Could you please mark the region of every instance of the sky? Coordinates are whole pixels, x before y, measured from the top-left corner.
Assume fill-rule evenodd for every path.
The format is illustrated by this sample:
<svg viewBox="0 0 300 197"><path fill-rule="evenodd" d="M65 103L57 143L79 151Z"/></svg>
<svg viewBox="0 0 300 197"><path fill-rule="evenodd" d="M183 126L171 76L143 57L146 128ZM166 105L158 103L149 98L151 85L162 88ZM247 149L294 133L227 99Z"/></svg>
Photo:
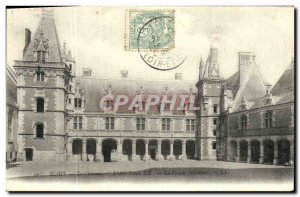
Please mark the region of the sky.
<svg viewBox="0 0 300 197"><path fill-rule="evenodd" d="M175 48L188 58L183 64L174 70L166 71L155 70L144 63L137 51L126 51L124 47L127 22L125 18L127 7L67 7L54 9L55 21L61 45L65 42L75 58L77 75L81 75L83 68L92 68L92 77L109 79L110 78L121 78L121 70L128 70L128 79L164 80L174 80L175 73L183 73L183 80L194 81L198 79L199 64L201 57L205 62L214 39L214 44L218 49L218 61L222 78L227 78L238 71L238 52L253 52L256 56L256 62L259 66L265 80L273 85L288 67L294 54L294 11L292 7L169 7L164 9L175 9ZM12 66L15 60L21 60L25 39L25 28L29 28L33 35L40 19L42 9L36 8L34 9L17 9L7 10L7 64ZM146 9L163 9L157 7L151 8ZM135 7L135 9L145 9L141 7Z"/></svg>

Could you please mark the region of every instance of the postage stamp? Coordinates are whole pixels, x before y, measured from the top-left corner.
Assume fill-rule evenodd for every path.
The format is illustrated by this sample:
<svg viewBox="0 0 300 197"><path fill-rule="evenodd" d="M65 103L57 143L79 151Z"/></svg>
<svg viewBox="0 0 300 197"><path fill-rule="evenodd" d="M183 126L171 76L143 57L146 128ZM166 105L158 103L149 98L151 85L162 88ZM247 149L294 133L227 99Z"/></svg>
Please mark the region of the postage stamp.
<svg viewBox="0 0 300 197"><path fill-rule="evenodd" d="M175 47L175 10L170 9L164 10L130 10L132 9L126 11L126 17L125 50L130 51L157 51L171 49Z"/></svg>

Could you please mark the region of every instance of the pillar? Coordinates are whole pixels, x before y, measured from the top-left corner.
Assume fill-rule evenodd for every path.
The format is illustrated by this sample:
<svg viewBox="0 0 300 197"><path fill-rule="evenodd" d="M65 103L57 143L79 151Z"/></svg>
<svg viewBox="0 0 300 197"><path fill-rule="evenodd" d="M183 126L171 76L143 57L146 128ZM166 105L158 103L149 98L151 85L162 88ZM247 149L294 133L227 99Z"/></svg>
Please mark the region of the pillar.
<svg viewBox="0 0 300 197"><path fill-rule="evenodd" d="M186 152L186 142L184 139L182 142L182 151L181 160L186 160L187 159Z"/></svg>
<svg viewBox="0 0 300 197"><path fill-rule="evenodd" d="M169 160L174 160L175 158L174 154L173 153L173 144L174 144L173 140L170 140L170 151Z"/></svg>
<svg viewBox="0 0 300 197"><path fill-rule="evenodd" d="M247 150L248 148L247 153L247 163L251 163L251 141L248 141Z"/></svg>
<svg viewBox="0 0 300 197"><path fill-rule="evenodd" d="M97 146L96 149L96 161L100 161L99 162L103 161L102 148L102 144L101 140L96 141L97 144L95 145Z"/></svg>
<svg viewBox="0 0 300 197"><path fill-rule="evenodd" d="M289 160L290 165L294 165L294 140L290 140L290 162Z"/></svg>
<svg viewBox="0 0 300 197"><path fill-rule="evenodd" d="M140 156L136 155L136 142L133 138L132 143L132 156L131 160L139 160L139 157Z"/></svg>
<svg viewBox="0 0 300 197"><path fill-rule="evenodd" d="M274 142L274 155L273 164L276 165L278 164L278 142L276 139Z"/></svg>
<svg viewBox="0 0 300 197"><path fill-rule="evenodd" d="M124 158L121 156L123 156L122 149L122 139L120 139L119 141L118 139L117 147L117 151L116 149L117 153L116 156L118 157L114 159L117 161L119 161Z"/></svg>
<svg viewBox="0 0 300 197"><path fill-rule="evenodd" d="M260 156L259 163L262 164L264 163L264 144L262 140L260 142Z"/></svg>
<svg viewBox="0 0 300 197"><path fill-rule="evenodd" d="M87 161L86 145L87 142L84 138L82 141L82 159L83 161Z"/></svg>
<svg viewBox="0 0 300 197"><path fill-rule="evenodd" d="M240 143L241 142L237 141L237 153L236 160L234 161L239 162L240 160Z"/></svg>
<svg viewBox="0 0 300 197"><path fill-rule="evenodd" d="M162 144L161 140L158 140L157 145L158 145L158 149L156 157L156 160L162 160L163 158L162 154L161 153L161 144Z"/></svg>
<svg viewBox="0 0 300 197"><path fill-rule="evenodd" d="M145 140L145 152L144 159L145 161L149 160L150 156L149 157L148 146L148 140Z"/></svg>

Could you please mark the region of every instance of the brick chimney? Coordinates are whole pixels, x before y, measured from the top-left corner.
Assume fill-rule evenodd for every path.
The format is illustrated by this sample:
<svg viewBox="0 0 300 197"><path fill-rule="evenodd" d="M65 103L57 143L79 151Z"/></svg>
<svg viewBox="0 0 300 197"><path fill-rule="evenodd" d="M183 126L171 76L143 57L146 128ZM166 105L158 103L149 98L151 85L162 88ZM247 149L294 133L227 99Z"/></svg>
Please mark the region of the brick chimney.
<svg viewBox="0 0 300 197"><path fill-rule="evenodd" d="M255 54L254 56L252 52L240 52L238 53L239 59L239 75L240 81L239 85L242 86L247 79L248 76L250 71L251 71L254 59L255 59Z"/></svg>
<svg viewBox="0 0 300 197"><path fill-rule="evenodd" d="M25 30L25 45L23 51L23 58L31 41L31 32L27 27Z"/></svg>

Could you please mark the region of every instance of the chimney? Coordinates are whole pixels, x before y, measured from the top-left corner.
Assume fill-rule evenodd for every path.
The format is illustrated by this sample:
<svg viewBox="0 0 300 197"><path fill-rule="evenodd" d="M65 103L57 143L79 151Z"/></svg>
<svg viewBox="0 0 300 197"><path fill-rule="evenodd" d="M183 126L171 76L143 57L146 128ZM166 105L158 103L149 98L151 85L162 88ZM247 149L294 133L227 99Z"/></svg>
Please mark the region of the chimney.
<svg viewBox="0 0 300 197"><path fill-rule="evenodd" d="M128 71L126 70L121 70L121 78L128 78Z"/></svg>
<svg viewBox="0 0 300 197"><path fill-rule="evenodd" d="M83 68L83 70L82 68L83 72L82 76L91 76L92 72L92 69L88 68Z"/></svg>
<svg viewBox="0 0 300 197"><path fill-rule="evenodd" d="M240 52L238 53L239 59L239 75L240 81L239 85L242 86L247 79L248 76L252 68L253 63L255 56L251 53L253 52Z"/></svg>
<svg viewBox="0 0 300 197"><path fill-rule="evenodd" d="M182 80L182 73L176 73L175 76L175 80Z"/></svg>
<svg viewBox="0 0 300 197"><path fill-rule="evenodd" d="M23 51L23 58L25 56L27 49L31 41L31 32L27 27L25 30L25 45Z"/></svg>

